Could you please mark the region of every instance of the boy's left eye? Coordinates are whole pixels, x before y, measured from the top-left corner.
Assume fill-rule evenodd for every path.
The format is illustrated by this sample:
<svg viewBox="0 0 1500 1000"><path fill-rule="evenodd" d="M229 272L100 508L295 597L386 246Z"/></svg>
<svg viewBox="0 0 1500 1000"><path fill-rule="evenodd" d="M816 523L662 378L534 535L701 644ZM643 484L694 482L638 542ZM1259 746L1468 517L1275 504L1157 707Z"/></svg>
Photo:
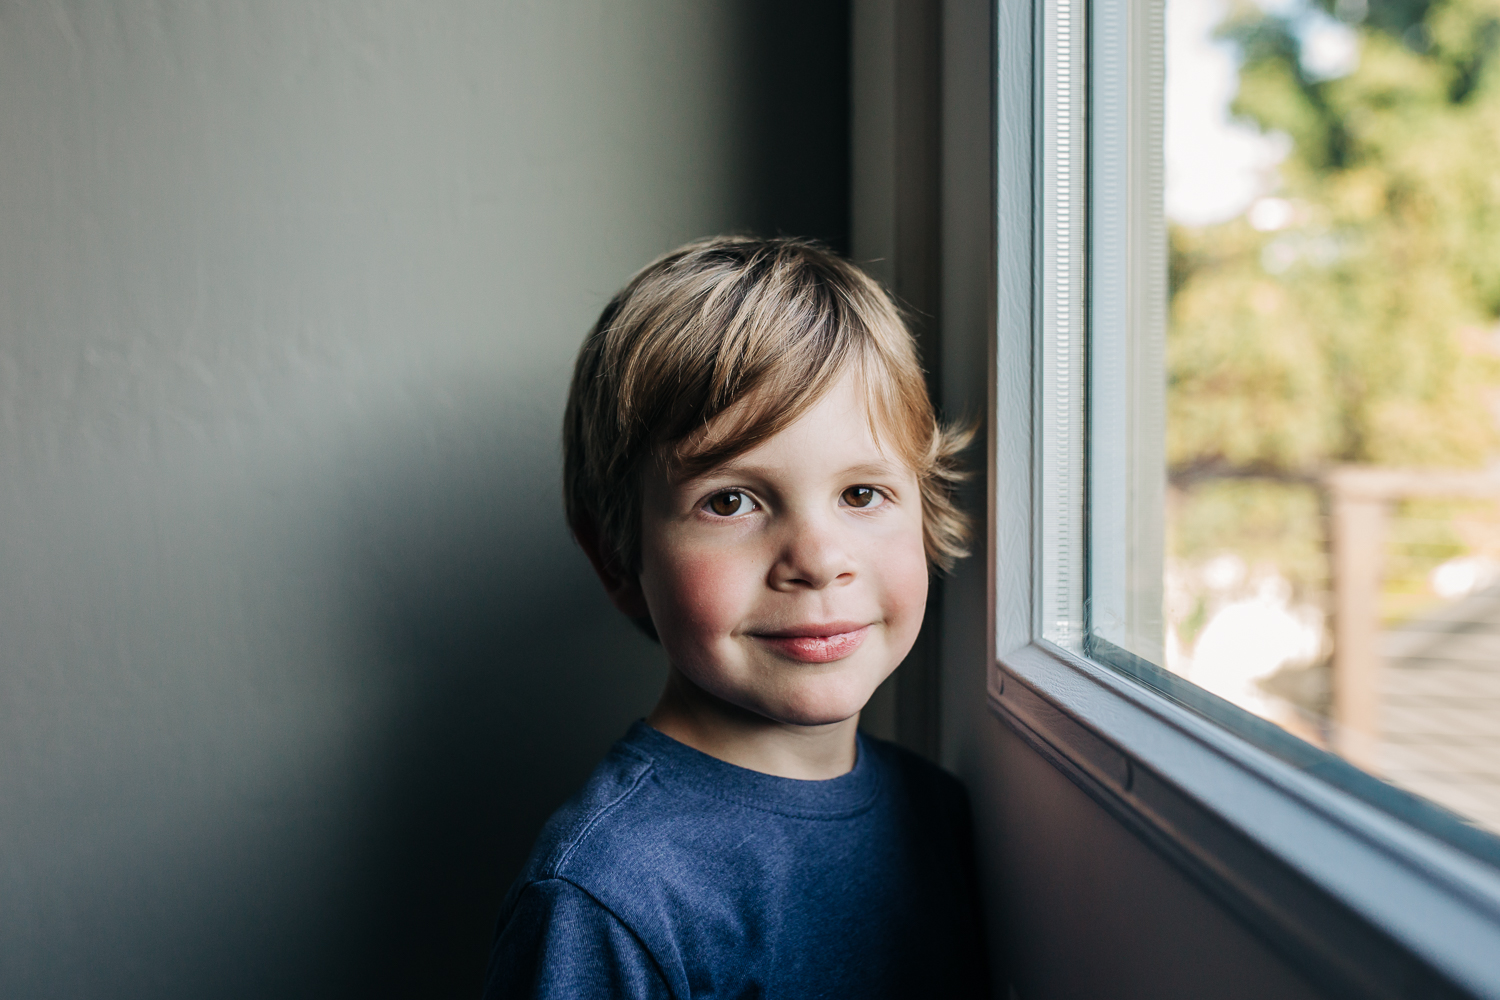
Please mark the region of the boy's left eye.
<svg viewBox="0 0 1500 1000"><path fill-rule="evenodd" d="M841 495L841 499L845 505L857 508L868 509L876 507L883 503L885 498L880 492L871 487L865 486L854 486L846 489Z"/></svg>

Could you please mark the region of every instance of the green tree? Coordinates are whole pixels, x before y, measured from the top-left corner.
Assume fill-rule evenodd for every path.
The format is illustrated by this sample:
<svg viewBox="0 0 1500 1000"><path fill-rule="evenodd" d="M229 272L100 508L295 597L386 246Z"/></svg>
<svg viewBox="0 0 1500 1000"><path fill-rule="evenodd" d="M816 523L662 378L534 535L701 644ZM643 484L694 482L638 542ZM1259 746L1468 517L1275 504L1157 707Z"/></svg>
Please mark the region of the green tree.
<svg viewBox="0 0 1500 1000"><path fill-rule="evenodd" d="M1493 411L1500 382L1500 65L1500 0L1375 0L1357 31L1361 49L1358 69L1340 79L1318 80L1305 69L1294 24L1246 3L1234 9L1220 32L1240 45L1243 61L1234 112L1268 132L1282 132L1292 140L1277 193L1291 208L1289 224L1273 232L1258 232L1242 218L1217 226L1171 230L1172 301L1168 346L1168 461L1177 483L1223 475L1306 481L1336 462L1473 467L1492 459L1500 447Z"/></svg>
<svg viewBox="0 0 1500 1000"><path fill-rule="evenodd" d="M1259 232L1245 217L1215 226L1170 228L1172 294L1167 348L1169 503L1168 545L1188 594L1200 606L1173 614L1180 637L1190 644L1209 600L1190 568L1224 551L1238 553L1255 575L1271 570L1291 581L1300 600L1316 600L1328 588L1325 527L1316 480L1330 467L1341 463L1458 467L1486 465L1500 450L1500 171L1500 0L1342 0L1319 0L1325 13L1357 14L1358 68L1344 77L1322 80L1306 70L1296 19L1269 14L1249 0L1237 0L1219 33L1237 45L1243 61L1233 112L1263 131L1288 136L1291 149L1278 171L1285 226ZM1392 532L1386 591L1388 615L1401 618L1428 600L1426 575L1433 565L1468 548L1447 518L1404 508Z"/></svg>

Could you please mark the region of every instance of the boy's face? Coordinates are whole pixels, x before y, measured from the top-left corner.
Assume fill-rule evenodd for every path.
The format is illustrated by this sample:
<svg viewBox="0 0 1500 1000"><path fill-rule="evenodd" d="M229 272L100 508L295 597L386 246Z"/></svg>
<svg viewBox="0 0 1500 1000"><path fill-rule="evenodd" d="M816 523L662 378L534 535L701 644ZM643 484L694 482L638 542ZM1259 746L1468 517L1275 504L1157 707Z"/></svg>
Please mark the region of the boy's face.
<svg viewBox="0 0 1500 1000"><path fill-rule="evenodd" d="M640 590L672 665L689 680L711 694L776 722L819 726L853 717L910 650L923 618L928 582L918 477L872 434L865 393L853 376L847 376L802 416L770 439L704 475L684 480L659 472L644 477Z"/></svg>

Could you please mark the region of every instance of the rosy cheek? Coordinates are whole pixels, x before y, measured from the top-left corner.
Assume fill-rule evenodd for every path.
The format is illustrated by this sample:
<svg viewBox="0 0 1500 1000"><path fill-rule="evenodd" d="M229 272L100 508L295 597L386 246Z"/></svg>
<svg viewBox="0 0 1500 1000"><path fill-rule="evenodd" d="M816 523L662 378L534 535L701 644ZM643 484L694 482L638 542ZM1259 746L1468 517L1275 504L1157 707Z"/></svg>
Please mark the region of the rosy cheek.
<svg viewBox="0 0 1500 1000"><path fill-rule="evenodd" d="M660 575L660 596L669 606L675 632L695 645L710 643L732 631L745 609L741 607L747 570L727 552L702 554L675 553L663 562Z"/></svg>
<svg viewBox="0 0 1500 1000"><path fill-rule="evenodd" d="M924 549L919 538L914 545L909 541L900 547L899 555L895 554L887 563L886 598L892 616L900 619L902 634L908 633L913 642L923 619L929 583L929 576Z"/></svg>

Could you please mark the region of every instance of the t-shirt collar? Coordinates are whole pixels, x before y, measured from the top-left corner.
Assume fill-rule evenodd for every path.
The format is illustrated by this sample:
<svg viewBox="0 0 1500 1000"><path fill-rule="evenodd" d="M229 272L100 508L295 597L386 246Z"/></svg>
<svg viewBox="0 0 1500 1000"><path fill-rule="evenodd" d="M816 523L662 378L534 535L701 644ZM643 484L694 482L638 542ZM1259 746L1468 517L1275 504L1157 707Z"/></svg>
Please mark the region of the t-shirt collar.
<svg viewBox="0 0 1500 1000"><path fill-rule="evenodd" d="M847 774L824 780L803 780L767 774L734 765L697 750L666 735L640 720L633 724L621 742L650 757L663 779L706 795L781 814L824 819L840 818L867 809L875 801L880 789L879 769L873 765L869 743L861 733L856 738L856 763Z"/></svg>

